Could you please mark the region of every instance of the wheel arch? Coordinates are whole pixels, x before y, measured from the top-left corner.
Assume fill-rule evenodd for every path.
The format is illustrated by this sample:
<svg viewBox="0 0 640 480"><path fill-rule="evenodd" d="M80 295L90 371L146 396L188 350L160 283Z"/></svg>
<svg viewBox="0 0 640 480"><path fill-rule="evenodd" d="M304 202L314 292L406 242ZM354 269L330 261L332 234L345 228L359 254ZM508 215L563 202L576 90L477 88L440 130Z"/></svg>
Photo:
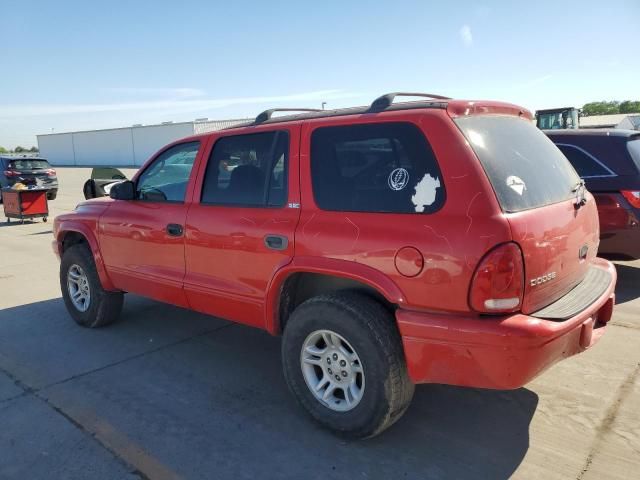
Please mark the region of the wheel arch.
<svg viewBox="0 0 640 480"><path fill-rule="evenodd" d="M353 290L358 291L377 300L391 312L405 303L404 295L397 285L381 272L370 267L352 262L342 260L326 259L304 259L296 258L292 263L277 272L270 284L265 305L266 330L275 335L281 334L289 317L295 308L307 299L321 294L345 290Z"/></svg>
<svg viewBox="0 0 640 480"><path fill-rule="evenodd" d="M61 259L66 250L74 245L81 244L85 244L89 246L94 260L99 278L103 288L108 291L117 291L107 273L97 240L92 231L86 225L75 223L62 223L58 229L56 237L57 248Z"/></svg>

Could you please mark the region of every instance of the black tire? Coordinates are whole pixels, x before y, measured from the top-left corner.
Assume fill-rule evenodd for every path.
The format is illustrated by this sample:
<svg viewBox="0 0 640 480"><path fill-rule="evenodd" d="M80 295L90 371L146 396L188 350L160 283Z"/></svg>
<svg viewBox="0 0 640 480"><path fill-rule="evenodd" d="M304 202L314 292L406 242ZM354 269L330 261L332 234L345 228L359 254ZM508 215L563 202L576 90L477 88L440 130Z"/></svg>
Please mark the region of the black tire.
<svg viewBox="0 0 640 480"><path fill-rule="evenodd" d="M55 191L51 191L47 192L47 200L51 201L56 199L57 197L57 190Z"/></svg>
<svg viewBox="0 0 640 480"><path fill-rule="evenodd" d="M117 320L122 309L124 296L122 292L111 292L104 290L99 279L92 254L87 244L76 244L68 248L63 254L60 269L60 285L66 308L72 317L79 325L90 328L95 328L109 325ZM70 296L67 280L69 269L74 265L80 266L88 281L90 296L89 306L86 311L80 311L74 304Z"/></svg>
<svg viewBox="0 0 640 480"><path fill-rule="evenodd" d="M380 303L364 295L353 292L340 292L311 298L296 308L286 325L282 343L282 360L285 379L291 391L304 408L322 425L347 438L364 438L377 435L398 420L409 406L414 392L414 386L408 376L401 339L393 317ZM314 396L307 385L301 367L301 350L307 337L313 332L327 329L343 337L353 348L360 358L366 381L361 400L352 410L342 412L330 409Z"/></svg>

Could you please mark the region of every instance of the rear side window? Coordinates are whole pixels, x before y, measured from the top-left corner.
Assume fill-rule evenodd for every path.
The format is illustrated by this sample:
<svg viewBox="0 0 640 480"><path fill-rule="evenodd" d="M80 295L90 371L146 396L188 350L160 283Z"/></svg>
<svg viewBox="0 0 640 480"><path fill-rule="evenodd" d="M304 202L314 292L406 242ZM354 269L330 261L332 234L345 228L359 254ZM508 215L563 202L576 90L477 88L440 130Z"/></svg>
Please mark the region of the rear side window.
<svg viewBox="0 0 640 480"><path fill-rule="evenodd" d="M216 141L208 164L203 187L201 202L205 204L262 207L279 207L285 204L287 197L287 177L289 146L289 136L287 131L273 131L253 134L223 137Z"/></svg>
<svg viewBox="0 0 640 480"><path fill-rule="evenodd" d="M611 176L616 175L596 158L581 148L568 144L556 144L556 145L568 159L580 177L585 178L594 177Z"/></svg>
<svg viewBox="0 0 640 480"><path fill-rule="evenodd" d="M9 162L8 168L15 170L29 170L46 169L50 168L50 164L46 160L38 159L21 159L19 160L13 160Z"/></svg>
<svg viewBox="0 0 640 480"><path fill-rule="evenodd" d="M424 135L415 125L408 123L376 123L330 127L320 127L311 134L311 166L314 197L317 205L323 210L365 212L402 213L433 213L444 204L445 192L440 171L434 154Z"/></svg>
<svg viewBox="0 0 640 480"><path fill-rule="evenodd" d="M479 159L494 189L503 210L507 212L515 212L539 207L569 199L575 196L574 189L580 180L576 172L566 158L547 136L528 120L510 116L471 116L454 119L469 142Z"/></svg>

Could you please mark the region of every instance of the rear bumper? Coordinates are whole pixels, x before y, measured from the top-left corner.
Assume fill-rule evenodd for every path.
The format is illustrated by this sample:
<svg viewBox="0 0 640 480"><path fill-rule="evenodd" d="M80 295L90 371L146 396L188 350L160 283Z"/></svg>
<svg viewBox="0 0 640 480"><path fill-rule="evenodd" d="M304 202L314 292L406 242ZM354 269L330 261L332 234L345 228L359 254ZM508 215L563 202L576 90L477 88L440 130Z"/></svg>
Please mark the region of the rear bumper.
<svg viewBox="0 0 640 480"><path fill-rule="evenodd" d="M594 302L575 316L563 321L546 320L522 314L503 317L490 317L439 315L403 310L397 310L396 315L403 343L410 377L414 383L439 383L464 386L500 389L512 389L521 387L558 361L581 352L595 344L603 334L613 311L616 276L615 267L606 260L596 259L594 265L608 271L612 276L612 281L604 293Z"/></svg>

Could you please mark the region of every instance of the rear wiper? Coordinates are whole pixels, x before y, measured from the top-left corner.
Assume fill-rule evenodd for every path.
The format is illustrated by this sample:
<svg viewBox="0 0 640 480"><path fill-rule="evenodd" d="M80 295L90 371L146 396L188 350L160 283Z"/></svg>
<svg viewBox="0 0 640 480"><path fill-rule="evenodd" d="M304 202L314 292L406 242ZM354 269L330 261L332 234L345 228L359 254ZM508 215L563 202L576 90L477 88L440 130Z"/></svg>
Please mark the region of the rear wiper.
<svg viewBox="0 0 640 480"><path fill-rule="evenodd" d="M587 203L585 181L581 178L580 181L575 184L571 191L576 194L574 205L574 209L578 209Z"/></svg>

